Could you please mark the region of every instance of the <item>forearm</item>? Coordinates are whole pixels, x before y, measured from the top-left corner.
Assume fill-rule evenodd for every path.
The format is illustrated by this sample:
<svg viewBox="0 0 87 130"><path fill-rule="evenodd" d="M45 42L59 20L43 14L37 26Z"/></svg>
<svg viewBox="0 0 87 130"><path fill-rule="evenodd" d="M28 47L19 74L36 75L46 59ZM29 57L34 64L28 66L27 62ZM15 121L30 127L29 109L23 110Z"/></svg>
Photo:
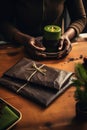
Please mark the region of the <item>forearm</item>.
<svg viewBox="0 0 87 130"><path fill-rule="evenodd" d="M68 0L67 1L67 6L71 21L70 25L68 26L71 28L75 29L76 33L76 36L80 35L78 34L82 32L86 24L86 15L85 10L83 5L83 1L81 0L73 0L72 3L72 9L71 6L71 2Z"/></svg>
<svg viewBox="0 0 87 130"><path fill-rule="evenodd" d="M76 32L75 29L71 28L68 28L66 32L65 30L65 33L62 35L64 35L70 39L70 40L74 38L76 36Z"/></svg>
<svg viewBox="0 0 87 130"><path fill-rule="evenodd" d="M28 35L21 32L15 27L9 23L6 22L6 23L1 24L1 28L0 26L1 30L1 32L4 34L7 39L11 41L21 43L19 44L24 44L28 42L31 37L31 36Z"/></svg>

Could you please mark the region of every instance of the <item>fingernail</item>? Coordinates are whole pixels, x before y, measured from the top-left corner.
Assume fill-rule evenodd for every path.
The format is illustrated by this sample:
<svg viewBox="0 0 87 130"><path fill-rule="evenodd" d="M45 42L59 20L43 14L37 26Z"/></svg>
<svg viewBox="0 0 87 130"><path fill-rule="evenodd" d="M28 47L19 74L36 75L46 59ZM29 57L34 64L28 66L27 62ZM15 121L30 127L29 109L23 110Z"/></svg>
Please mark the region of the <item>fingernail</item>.
<svg viewBox="0 0 87 130"><path fill-rule="evenodd" d="M62 48L63 47L59 47L58 50L61 50Z"/></svg>

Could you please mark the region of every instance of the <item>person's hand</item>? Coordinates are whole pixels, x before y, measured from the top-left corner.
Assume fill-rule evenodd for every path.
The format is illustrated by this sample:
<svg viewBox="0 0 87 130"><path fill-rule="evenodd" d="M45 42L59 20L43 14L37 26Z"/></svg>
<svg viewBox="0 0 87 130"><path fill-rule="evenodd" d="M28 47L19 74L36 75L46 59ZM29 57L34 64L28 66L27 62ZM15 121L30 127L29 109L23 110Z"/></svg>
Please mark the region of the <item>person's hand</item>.
<svg viewBox="0 0 87 130"><path fill-rule="evenodd" d="M34 59L41 59L42 57L42 59L46 57L46 55L41 52L45 51L45 48L39 40L33 37L32 37L30 38L29 39L29 40L27 44L26 45L26 50L27 50L30 57Z"/></svg>
<svg viewBox="0 0 87 130"><path fill-rule="evenodd" d="M68 55L71 50L72 46L71 47L71 43L69 39L66 35L62 35L59 41L59 42L58 50L63 53L60 53L60 55L58 55L58 58L62 58L67 55Z"/></svg>

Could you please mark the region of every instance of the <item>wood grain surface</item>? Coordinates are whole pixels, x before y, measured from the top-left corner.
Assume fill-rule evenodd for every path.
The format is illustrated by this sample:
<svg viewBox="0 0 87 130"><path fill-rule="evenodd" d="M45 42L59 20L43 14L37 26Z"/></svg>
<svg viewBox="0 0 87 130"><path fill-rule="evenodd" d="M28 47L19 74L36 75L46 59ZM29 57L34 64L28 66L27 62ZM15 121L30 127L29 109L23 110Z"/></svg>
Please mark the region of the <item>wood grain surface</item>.
<svg viewBox="0 0 87 130"><path fill-rule="evenodd" d="M75 102L74 95L75 87L73 86L68 89L59 97L48 107L47 108L43 108L37 105L31 101L22 97L21 96L14 93L9 90L6 89L1 86L0 87L0 97L2 98L14 106L19 110L20 110L22 114L22 118L20 122L13 127L13 130L78 130L87 130L87 122L80 122L75 119ZM83 57L86 56L87 56L87 42L78 42L74 43L73 42L72 50L69 55L65 58L60 60L45 60L40 62L43 63L49 66L62 69L65 70L74 72L74 68L75 64L79 62L83 62ZM24 56L24 51L22 50L19 51L21 52L14 55L9 55L6 53L1 53L1 50L0 53L0 76L2 76L5 71L13 65Z"/></svg>

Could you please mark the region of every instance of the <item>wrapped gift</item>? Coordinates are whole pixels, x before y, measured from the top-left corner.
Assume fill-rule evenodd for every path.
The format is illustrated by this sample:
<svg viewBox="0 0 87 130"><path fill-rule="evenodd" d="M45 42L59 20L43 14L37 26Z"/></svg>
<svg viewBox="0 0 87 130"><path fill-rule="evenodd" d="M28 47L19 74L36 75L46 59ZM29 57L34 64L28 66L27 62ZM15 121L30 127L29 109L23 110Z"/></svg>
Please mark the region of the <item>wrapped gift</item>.
<svg viewBox="0 0 87 130"><path fill-rule="evenodd" d="M71 85L71 81L73 73L58 69L46 66L47 65L42 64L39 62L34 61L26 58L24 58L21 60L6 72L3 75L0 80L0 84L1 84L9 88L10 89L14 90L16 93L20 93L20 94L32 99L36 100L35 101L44 105L47 106L61 93L68 87Z"/></svg>

